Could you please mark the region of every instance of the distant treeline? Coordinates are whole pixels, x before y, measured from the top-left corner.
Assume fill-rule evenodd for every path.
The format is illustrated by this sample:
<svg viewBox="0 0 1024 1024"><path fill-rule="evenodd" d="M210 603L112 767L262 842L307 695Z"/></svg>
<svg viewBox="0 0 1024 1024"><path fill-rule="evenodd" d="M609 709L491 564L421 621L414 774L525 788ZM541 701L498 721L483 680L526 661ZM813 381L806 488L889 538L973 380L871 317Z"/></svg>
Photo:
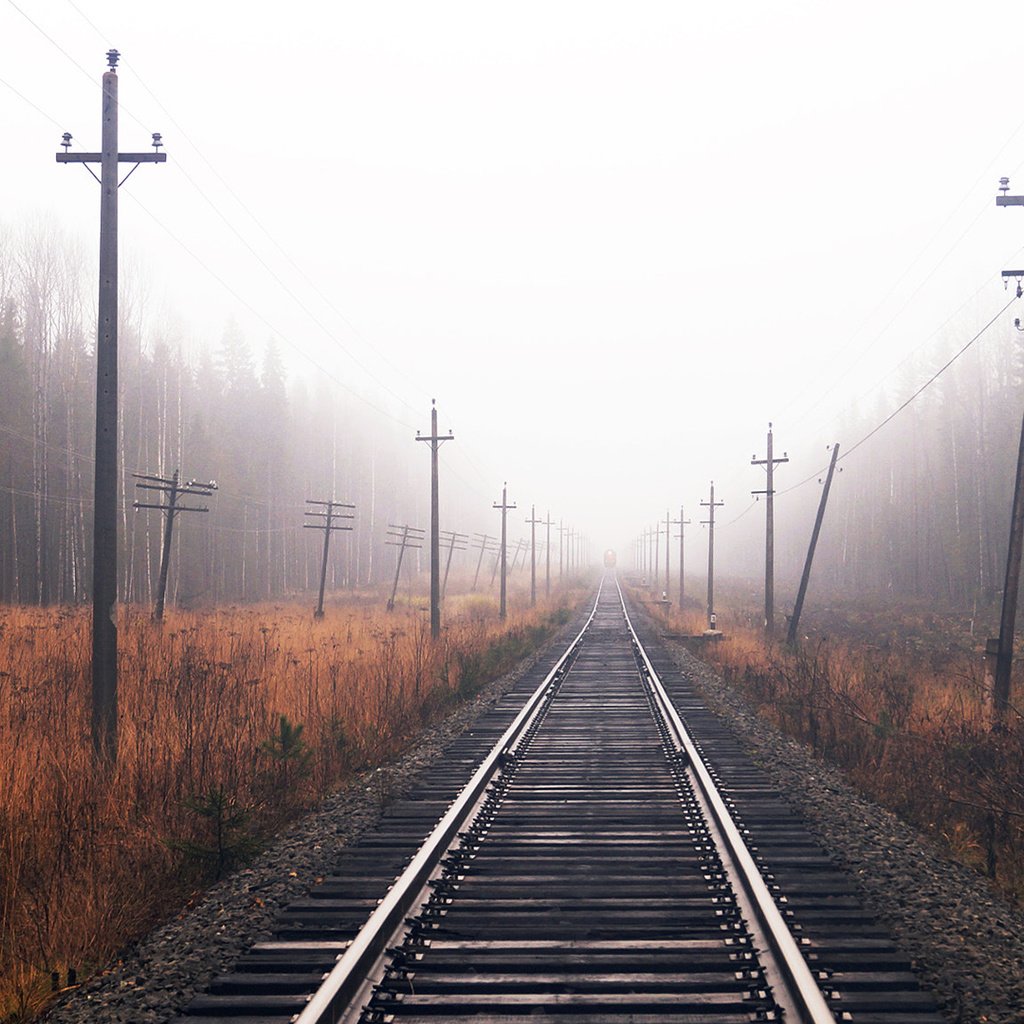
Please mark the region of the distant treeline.
<svg viewBox="0 0 1024 1024"><path fill-rule="evenodd" d="M162 513L133 510L132 501L155 499L136 490L132 472L169 477L178 468L184 480L217 481L210 513L181 515L176 522L169 601L186 604L260 600L311 589L318 579L322 534L302 528L306 499L336 499L357 504L357 530L335 535L329 582L333 586L379 582L394 574L395 550L384 546L387 521L420 525L430 497L416 493L408 476L412 456L425 457L407 429L332 383L288 382L279 349L271 340L258 358L238 331L229 326L216 346L191 359L172 327L158 327L128 273L123 275L119 333L121 540L119 593L127 601L150 601L159 568ZM77 245L49 222L0 228L0 601L44 604L86 600L90 594L95 381L95 273Z"/></svg>
<svg viewBox="0 0 1024 1024"><path fill-rule="evenodd" d="M155 318L131 272L122 275L120 334L121 597L129 602L151 600L159 567L162 515L134 510L134 472L218 482L210 513L183 516L176 528L169 601L186 605L269 599L313 589L319 576L320 534L302 528L306 499L334 498L357 504L356 530L336 535L328 582L331 587L383 582L394 573L395 550L385 545L388 522L427 526L428 493L409 468L426 457L407 428L321 376L315 386L287 378L280 350L269 340L258 357L236 329L228 327L216 344L189 355L172 318ZM1024 390L1024 334L1000 322L909 407L841 464L817 555L813 586L850 593L928 599L967 610L990 605L1001 592ZM86 600L90 595L94 400L95 273L80 246L48 221L0 227L0 601L45 604ZM798 578L818 497L813 483L786 495L788 469L777 474L777 574L782 587ZM722 570L757 576L764 546L755 510L719 540ZM907 370L888 398L850 415L837 435L846 452L934 369L919 365ZM444 497L451 507L470 508L451 479ZM794 447L781 422L776 429L776 447ZM465 532L479 527L468 521L441 524ZM687 566L699 573L700 555L693 548ZM412 567L425 565L425 552L417 552Z"/></svg>

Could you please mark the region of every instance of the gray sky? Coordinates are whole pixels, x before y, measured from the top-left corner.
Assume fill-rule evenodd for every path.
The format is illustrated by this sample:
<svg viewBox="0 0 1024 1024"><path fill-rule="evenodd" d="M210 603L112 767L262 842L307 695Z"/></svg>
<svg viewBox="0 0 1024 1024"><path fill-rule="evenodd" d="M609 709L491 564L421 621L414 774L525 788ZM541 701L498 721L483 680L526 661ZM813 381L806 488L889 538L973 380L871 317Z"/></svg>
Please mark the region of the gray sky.
<svg viewBox="0 0 1024 1024"><path fill-rule="evenodd" d="M994 208L998 177L1006 173L1024 191L1019 35L1008 4L742 2L292 3L0 0L0 123L4 124L3 217L46 211L94 245L98 190L83 168L58 166L52 157L65 128L81 149L98 149L101 76L108 46L120 49L121 149L146 148L151 131L163 132L169 164L143 167L121 191L122 252L143 266L154 317L171 308L194 346L214 346L232 317L255 345L280 338L294 373L328 374L364 392L413 430L428 427L431 396L458 437L443 458L485 503L498 499L503 478L523 510L533 501L585 529L596 546L623 545L669 504L695 506L713 476L730 514L741 511L764 479L748 466L771 418L793 482L818 469L842 411L883 382L908 384L899 363L915 351L927 366L967 338L1006 301L998 271L1024 262L1021 211Z"/></svg>

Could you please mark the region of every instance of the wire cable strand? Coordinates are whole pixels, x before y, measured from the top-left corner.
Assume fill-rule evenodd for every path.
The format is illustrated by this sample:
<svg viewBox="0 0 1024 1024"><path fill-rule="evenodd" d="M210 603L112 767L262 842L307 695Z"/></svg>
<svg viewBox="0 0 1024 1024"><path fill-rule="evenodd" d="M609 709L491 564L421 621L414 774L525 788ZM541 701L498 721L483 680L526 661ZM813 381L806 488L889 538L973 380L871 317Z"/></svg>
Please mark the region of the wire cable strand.
<svg viewBox="0 0 1024 1024"><path fill-rule="evenodd" d="M842 462L882 429L921 395L938 379L990 329L1016 300L1014 294L995 315L904 401L873 428L839 456L836 462ZM828 469L826 465L803 480L783 490L777 492L778 496L790 493L819 477Z"/></svg>

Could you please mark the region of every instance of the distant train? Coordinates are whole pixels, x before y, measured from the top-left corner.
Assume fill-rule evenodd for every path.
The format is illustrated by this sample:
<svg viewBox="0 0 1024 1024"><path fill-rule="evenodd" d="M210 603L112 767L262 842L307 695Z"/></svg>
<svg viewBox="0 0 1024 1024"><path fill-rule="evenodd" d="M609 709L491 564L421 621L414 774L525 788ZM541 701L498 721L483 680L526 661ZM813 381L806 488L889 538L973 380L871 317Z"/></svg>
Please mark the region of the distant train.
<svg viewBox="0 0 1024 1024"><path fill-rule="evenodd" d="M617 559L616 551L609 549L604 552L603 560L605 568L615 568Z"/></svg>

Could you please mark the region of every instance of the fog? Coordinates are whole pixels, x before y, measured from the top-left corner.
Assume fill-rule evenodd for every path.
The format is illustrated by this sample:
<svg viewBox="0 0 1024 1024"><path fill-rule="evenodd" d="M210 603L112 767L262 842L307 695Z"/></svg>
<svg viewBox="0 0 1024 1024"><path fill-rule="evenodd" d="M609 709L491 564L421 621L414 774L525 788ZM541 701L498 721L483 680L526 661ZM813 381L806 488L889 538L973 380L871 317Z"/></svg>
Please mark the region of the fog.
<svg viewBox="0 0 1024 1024"><path fill-rule="evenodd" d="M161 340L181 346L195 367L215 358L229 329L246 340L257 367L273 338L284 361L291 397L334 393L337 447L394 451L408 485L395 510L426 525L428 457L413 434L428 430L431 398L457 439L441 449L446 528L495 531L503 480L523 519L531 504L588 535L592 550L632 551L633 539L669 507L698 521L710 480L716 480L723 571L757 572L761 508L748 509L765 476L750 457L763 458L768 421L791 461L777 471L778 490L810 481L779 507L789 566L798 567L830 441L850 449L1007 303L999 271L1022 263L1020 211L995 209L999 176L1024 190L1024 134L1017 107L1019 55L1005 4L866 3L844 11L822 4L543 3L295 4L286 10L182 1L163 13L135 2L0 4L0 112L5 128L3 229L12 236L42 219L82 246L84 275L94 274L99 189L83 167L55 164L62 130L80 150L99 149L100 79L108 46L120 49L121 149L147 149L151 131L162 132L168 164L141 167L121 189L121 265L143 349ZM1011 343L1013 307L976 344L993 368ZM845 464L843 486L888 448L884 432ZM702 558L695 524L691 566Z"/></svg>

